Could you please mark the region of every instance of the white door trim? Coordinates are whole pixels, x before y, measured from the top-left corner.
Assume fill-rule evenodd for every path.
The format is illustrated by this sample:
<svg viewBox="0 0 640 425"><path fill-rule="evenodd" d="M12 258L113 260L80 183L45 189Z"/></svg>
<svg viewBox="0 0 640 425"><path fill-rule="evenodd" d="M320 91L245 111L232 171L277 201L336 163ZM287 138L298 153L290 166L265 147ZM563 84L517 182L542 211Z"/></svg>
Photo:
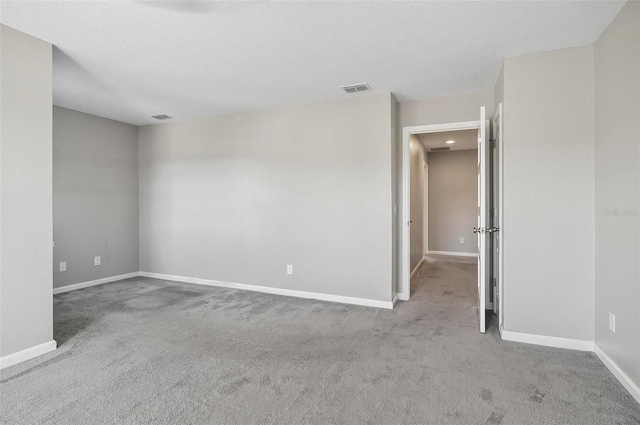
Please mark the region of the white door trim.
<svg viewBox="0 0 640 425"><path fill-rule="evenodd" d="M428 220L429 222L428 209L429 208L428 201L429 194L428 191L428 163L424 161L424 189L423 193L424 197L423 202L423 257L428 254Z"/></svg>
<svg viewBox="0 0 640 425"><path fill-rule="evenodd" d="M399 294L399 299L407 301L410 297L410 231L408 224L410 220L410 159L409 140L411 135L416 134L431 133L449 131L478 129L480 126L480 120L474 121L459 122L440 124L403 127L402 152L402 219L399 221L401 228L399 232L400 238L400 248L401 253L400 276L401 285L402 289Z"/></svg>

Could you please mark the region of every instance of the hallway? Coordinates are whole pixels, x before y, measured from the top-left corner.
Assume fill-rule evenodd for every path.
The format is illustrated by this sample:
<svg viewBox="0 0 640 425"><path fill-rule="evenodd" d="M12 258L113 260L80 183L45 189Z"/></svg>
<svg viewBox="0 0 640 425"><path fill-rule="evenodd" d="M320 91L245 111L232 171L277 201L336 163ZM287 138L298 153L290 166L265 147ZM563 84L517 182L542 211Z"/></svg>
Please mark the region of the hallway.
<svg viewBox="0 0 640 425"><path fill-rule="evenodd" d="M428 255L419 270L411 281L411 302L416 301L427 306L428 313L432 315L434 323L439 321L471 327L477 331L478 321L476 314L477 300L477 258L471 257L456 257L440 255ZM494 315L487 315L488 328L486 332L497 331L497 326L491 319Z"/></svg>

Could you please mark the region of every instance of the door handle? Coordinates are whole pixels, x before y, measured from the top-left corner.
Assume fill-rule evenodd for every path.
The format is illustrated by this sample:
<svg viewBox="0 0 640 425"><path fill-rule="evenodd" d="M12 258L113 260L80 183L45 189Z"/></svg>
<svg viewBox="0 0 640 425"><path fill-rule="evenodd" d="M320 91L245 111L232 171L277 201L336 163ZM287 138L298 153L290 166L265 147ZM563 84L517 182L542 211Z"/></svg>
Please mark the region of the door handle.
<svg viewBox="0 0 640 425"><path fill-rule="evenodd" d="M486 230L489 233L499 232L500 229L497 227L492 227Z"/></svg>
<svg viewBox="0 0 640 425"><path fill-rule="evenodd" d="M486 230L485 228L475 228L474 226L473 231L473 233L476 234L481 233L479 234L483 234L487 231Z"/></svg>

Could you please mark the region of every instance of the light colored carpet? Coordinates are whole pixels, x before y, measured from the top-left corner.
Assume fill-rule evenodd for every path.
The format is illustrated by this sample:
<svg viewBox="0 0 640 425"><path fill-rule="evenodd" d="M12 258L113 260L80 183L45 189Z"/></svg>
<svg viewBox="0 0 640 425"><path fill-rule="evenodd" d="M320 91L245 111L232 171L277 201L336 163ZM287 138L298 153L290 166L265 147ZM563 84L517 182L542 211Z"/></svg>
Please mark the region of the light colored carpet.
<svg viewBox="0 0 640 425"><path fill-rule="evenodd" d="M475 265L467 260L451 261L433 258L423 265L413 282L415 296L392 311L139 278L104 285L55 296L55 338L61 347L55 352L2 371L0 388L1 424L455 424L640 424L640 407L592 353L540 347L501 341L494 327L486 336L477 332L475 312Z"/></svg>

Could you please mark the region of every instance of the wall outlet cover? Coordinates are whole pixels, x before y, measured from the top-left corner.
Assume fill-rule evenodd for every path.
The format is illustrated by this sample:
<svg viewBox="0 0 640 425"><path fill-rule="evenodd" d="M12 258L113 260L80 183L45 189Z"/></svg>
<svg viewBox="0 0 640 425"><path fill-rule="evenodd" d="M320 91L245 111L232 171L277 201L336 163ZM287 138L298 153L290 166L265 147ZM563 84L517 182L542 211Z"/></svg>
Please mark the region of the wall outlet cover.
<svg viewBox="0 0 640 425"><path fill-rule="evenodd" d="M95 258L94 256L94 265L97 266L101 265L101 258L100 256L96 256Z"/></svg>
<svg viewBox="0 0 640 425"><path fill-rule="evenodd" d="M62 272L66 272L67 270L67 263L65 262L60 262L59 267L59 271Z"/></svg>
<svg viewBox="0 0 640 425"><path fill-rule="evenodd" d="M293 266L291 265L287 265L287 273L288 275L292 275L293 273Z"/></svg>

